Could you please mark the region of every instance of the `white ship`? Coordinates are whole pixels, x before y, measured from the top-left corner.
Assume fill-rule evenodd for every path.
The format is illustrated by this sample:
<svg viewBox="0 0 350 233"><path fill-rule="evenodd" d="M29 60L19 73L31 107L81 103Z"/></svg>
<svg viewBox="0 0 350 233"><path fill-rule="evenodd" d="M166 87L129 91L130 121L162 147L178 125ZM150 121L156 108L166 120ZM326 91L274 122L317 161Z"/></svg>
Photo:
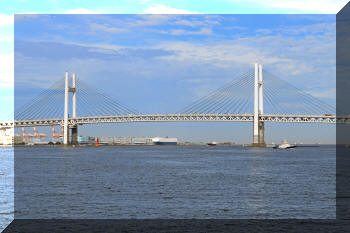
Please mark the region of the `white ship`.
<svg viewBox="0 0 350 233"><path fill-rule="evenodd" d="M177 138L171 138L165 137L167 138L158 137L154 137L156 138L152 138L152 142L156 145L177 145L177 141L178 142Z"/></svg>
<svg viewBox="0 0 350 233"><path fill-rule="evenodd" d="M288 140L282 140L281 144L276 147L279 149L285 149L294 148L297 146L289 144L287 141Z"/></svg>

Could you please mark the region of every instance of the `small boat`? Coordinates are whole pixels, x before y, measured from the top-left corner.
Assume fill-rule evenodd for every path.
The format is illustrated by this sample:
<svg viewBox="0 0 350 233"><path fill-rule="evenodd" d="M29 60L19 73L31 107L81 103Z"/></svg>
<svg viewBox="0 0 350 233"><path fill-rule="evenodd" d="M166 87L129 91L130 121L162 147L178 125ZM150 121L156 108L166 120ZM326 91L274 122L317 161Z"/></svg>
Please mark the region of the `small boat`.
<svg viewBox="0 0 350 233"><path fill-rule="evenodd" d="M291 145L286 141L288 140L282 140L281 144L275 147L275 148L282 149L287 149L294 148L297 146L293 145Z"/></svg>
<svg viewBox="0 0 350 233"><path fill-rule="evenodd" d="M217 142L213 141L206 144L209 146L216 146L217 144Z"/></svg>

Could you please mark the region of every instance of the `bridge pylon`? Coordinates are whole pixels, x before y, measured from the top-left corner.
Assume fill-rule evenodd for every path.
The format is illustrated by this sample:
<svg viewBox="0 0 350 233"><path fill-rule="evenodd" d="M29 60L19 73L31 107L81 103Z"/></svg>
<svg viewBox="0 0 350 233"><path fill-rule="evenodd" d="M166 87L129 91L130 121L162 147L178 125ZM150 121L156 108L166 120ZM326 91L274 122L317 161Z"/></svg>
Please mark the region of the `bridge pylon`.
<svg viewBox="0 0 350 233"><path fill-rule="evenodd" d="M261 147L265 147L266 145L265 141L264 140L264 122L260 121L259 116L263 114L263 76L262 65L257 63L255 63L254 68L255 66L254 85L254 110L253 131L253 141L252 146Z"/></svg>
<svg viewBox="0 0 350 233"><path fill-rule="evenodd" d="M71 128L72 134L71 144L76 144L79 142L77 141L78 135L78 127L77 125L71 126L69 124L69 92L72 92L72 117L76 119L76 75L77 74L73 73L72 78L72 85L73 86L69 87L69 76L67 71L66 70L65 77L65 90L64 111L64 118L63 129L64 127L63 134L63 144L65 145L69 144L69 128Z"/></svg>

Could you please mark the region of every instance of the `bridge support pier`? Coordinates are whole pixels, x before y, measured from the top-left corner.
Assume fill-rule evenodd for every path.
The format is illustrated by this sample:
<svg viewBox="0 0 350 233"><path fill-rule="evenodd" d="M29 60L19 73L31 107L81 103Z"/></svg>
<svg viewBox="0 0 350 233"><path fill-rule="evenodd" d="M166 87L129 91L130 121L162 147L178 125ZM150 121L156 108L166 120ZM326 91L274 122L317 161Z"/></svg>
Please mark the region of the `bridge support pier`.
<svg viewBox="0 0 350 233"><path fill-rule="evenodd" d="M70 92L72 92L72 117L75 118L76 118L76 75L77 74L73 73L72 78L72 88L70 88ZM77 145L78 143L78 125L75 125L71 130L72 134L72 138L71 142L73 145Z"/></svg>
<svg viewBox="0 0 350 233"><path fill-rule="evenodd" d="M74 119L76 116L76 77L75 73L73 73L72 78L72 87L69 87L69 78L68 73L66 70L65 77L65 90L64 111L64 119L63 130L64 128L63 135L63 144L66 145L70 143L75 144L79 143L77 139L78 135L78 125L75 125L75 126L71 128L72 138L71 137L71 142L69 142L69 98L69 92L72 92L72 114Z"/></svg>
<svg viewBox="0 0 350 233"><path fill-rule="evenodd" d="M76 126L72 128L71 129L71 144L76 145L78 144L78 127Z"/></svg>
<svg viewBox="0 0 350 233"><path fill-rule="evenodd" d="M265 147L266 145L265 141L264 140L264 122L260 122L259 115L263 114L263 86L262 77L263 79L262 72L262 64L255 63L254 87L254 88L254 110L253 131L253 141L252 146L257 147Z"/></svg>
<svg viewBox="0 0 350 233"><path fill-rule="evenodd" d="M69 117L68 114L70 113L68 113L69 89L69 80L68 73L66 70L65 75L65 91L64 108L64 116L63 133L63 144L66 145L68 144L69 135L68 118Z"/></svg>
<svg viewBox="0 0 350 233"><path fill-rule="evenodd" d="M266 145L265 141L264 140L264 122L259 122L259 138L258 142L259 146L265 147Z"/></svg>

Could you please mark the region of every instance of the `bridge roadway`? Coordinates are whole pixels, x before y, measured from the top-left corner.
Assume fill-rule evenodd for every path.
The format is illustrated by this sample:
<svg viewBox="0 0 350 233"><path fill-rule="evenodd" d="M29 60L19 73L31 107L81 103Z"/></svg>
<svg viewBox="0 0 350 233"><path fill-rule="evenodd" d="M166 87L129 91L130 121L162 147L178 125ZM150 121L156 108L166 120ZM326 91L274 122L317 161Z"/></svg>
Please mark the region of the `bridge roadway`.
<svg viewBox="0 0 350 233"><path fill-rule="evenodd" d="M254 117L253 114L155 114L151 115L135 115L113 116L95 116L83 117L69 118L69 126L73 127L76 125L89 124L112 123L144 122L182 122L205 121L243 122L252 122ZM341 123L350 123L350 116L331 116L299 115L271 115L265 114L259 116L259 120L265 122L299 123L326 123L330 124ZM63 118L56 119L25 120L10 122L0 122L0 128L19 127L45 126L58 125L63 125Z"/></svg>

